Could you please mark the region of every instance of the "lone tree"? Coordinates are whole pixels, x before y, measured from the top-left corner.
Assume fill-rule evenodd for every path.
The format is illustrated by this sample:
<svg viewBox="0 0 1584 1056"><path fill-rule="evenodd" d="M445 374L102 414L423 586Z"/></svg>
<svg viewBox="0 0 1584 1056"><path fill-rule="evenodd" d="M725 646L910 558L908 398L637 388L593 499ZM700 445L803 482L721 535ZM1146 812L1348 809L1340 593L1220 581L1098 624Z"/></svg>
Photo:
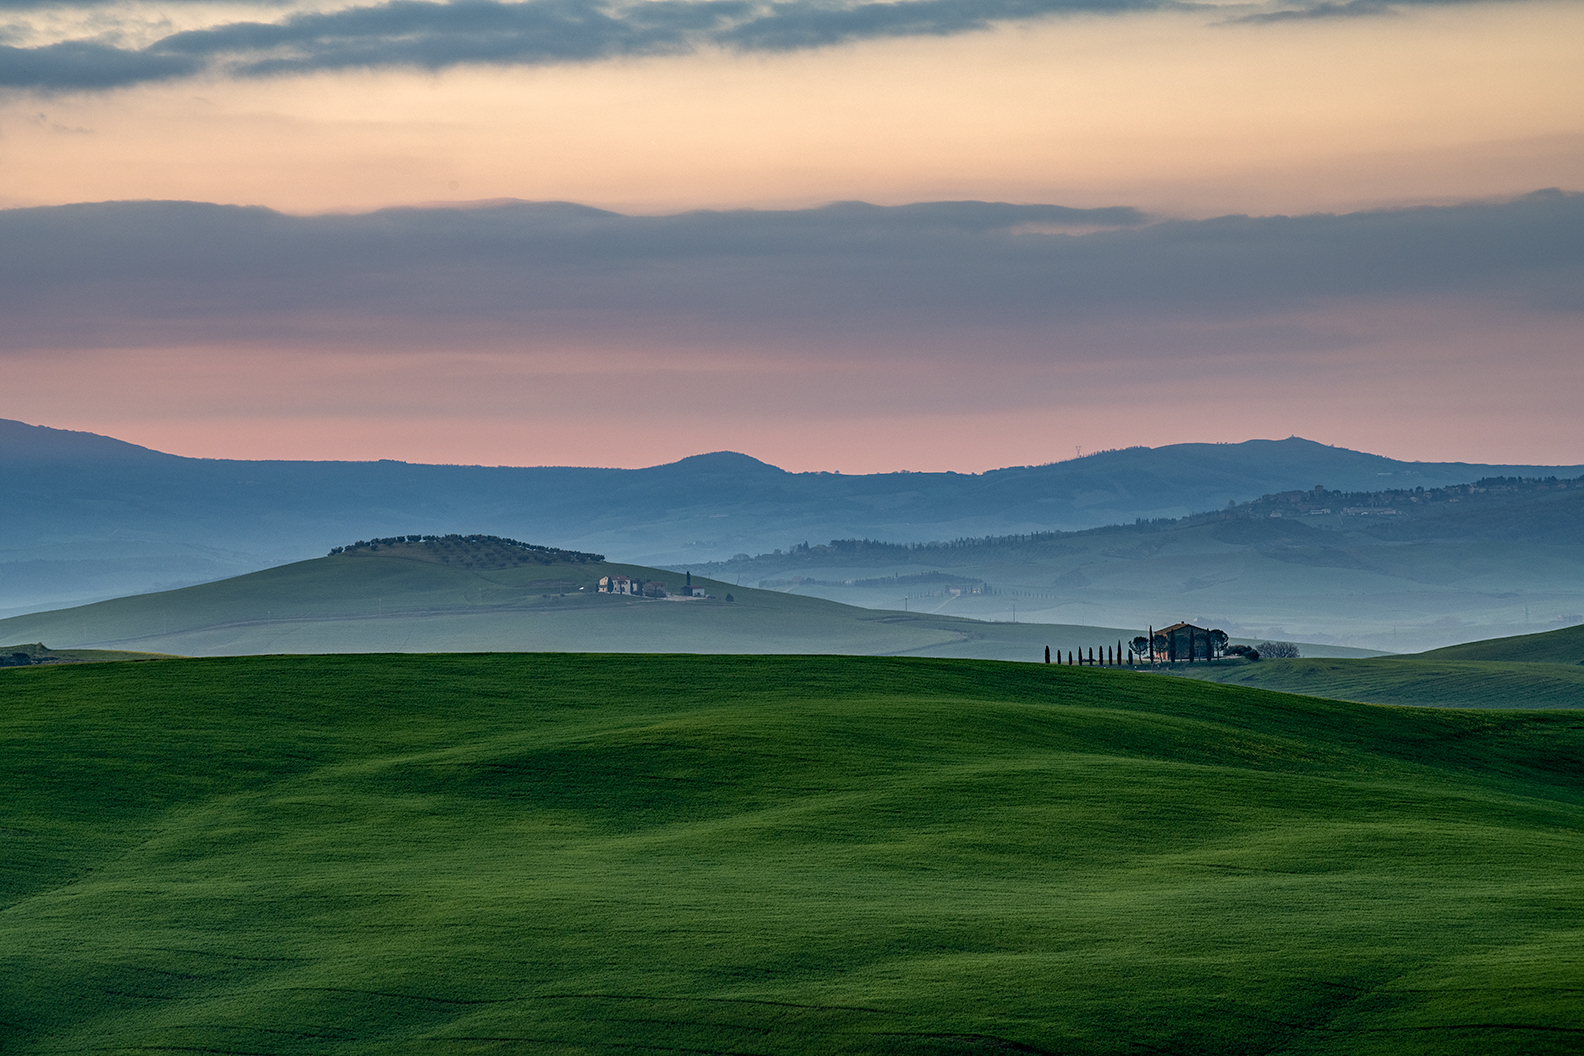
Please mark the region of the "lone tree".
<svg viewBox="0 0 1584 1056"><path fill-rule="evenodd" d="M1267 658L1299 658L1301 654L1297 646L1293 642L1279 641L1266 641L1259 644L1256 649L1261 656Z"/></svg>
<svg viewBox="0 0 1584 1056"><path fill-rule="evenodd" d="M1149 649L1149 640L1145 635L1141 635L1134 638L1130 643L1134 654L1141 658L1145 657L1148 653Z"/></svg>

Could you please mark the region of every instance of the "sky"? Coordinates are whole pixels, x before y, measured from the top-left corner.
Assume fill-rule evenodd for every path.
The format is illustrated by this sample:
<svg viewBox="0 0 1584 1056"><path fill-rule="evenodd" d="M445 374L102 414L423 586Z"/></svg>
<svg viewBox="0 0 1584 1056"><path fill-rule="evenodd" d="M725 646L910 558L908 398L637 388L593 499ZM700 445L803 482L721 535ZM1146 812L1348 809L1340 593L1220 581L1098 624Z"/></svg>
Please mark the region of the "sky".
<svg viewBox="0 0 1584 1056"><path fill-rule="evenodd" d="M1584 3L1279 0L1253 4L1117 0L452 0L209 2L205 0L0 0L0 417L98 432L185 455L637 466L728 448L795 470L984 470L1112 447L1297 435L1403 459L1584 463Z"/></svg>

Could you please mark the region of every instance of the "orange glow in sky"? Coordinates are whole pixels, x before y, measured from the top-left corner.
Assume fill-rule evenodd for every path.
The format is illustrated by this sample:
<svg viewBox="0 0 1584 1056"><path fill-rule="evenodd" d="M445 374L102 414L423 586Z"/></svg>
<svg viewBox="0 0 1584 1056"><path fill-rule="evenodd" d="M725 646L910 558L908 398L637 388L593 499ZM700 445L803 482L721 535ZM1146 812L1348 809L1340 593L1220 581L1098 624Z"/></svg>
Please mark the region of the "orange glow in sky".
<svg viewBox="0 0 1584 1056"><path fill-rule="evenodd" d="M163 198L265 205L289 211L366 210L394 204L507 197L574 201L631 211L808 204L852 198L884 203L963 198L1087 205L1127 204L1178 215L1295 212L1515 194L1547 186L1584 187L1584 6L1543 2L1420 8L1390 17L1228 26L1203 13L1084 16L952 37L892 40L773 55L706 54L513 69L465 67L434 74L386 71L235 81L186 81L100 93L0 99L1 204L26 205L131 198Z"/></svg>

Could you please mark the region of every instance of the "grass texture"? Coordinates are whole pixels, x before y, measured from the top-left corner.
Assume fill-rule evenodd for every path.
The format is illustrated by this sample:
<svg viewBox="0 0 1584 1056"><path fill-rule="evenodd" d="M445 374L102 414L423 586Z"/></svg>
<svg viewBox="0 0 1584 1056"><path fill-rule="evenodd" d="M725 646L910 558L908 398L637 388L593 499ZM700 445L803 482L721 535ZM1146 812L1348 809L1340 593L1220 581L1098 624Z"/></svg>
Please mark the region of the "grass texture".
<svg viewBox="0 0 1584 1056"><path fill-rule="evenodd" d="M1572 1053L1584 1048L1584 727L1577 713L1382 708L1105 669L918 658L454 654L448 655L243 657L9 669L0 677L0 1050L21 1053L712 1053L1411 1054Z"/></svg>

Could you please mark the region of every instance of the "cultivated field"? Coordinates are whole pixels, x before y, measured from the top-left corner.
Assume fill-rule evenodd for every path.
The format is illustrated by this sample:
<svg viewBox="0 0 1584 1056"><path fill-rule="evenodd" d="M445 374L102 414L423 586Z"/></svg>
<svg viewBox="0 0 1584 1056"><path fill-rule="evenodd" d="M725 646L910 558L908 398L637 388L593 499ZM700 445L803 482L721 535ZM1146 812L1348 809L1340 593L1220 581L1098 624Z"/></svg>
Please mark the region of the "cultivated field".
<svg viewBox="0 0 1584 1056"><path fill-rule="evenodd" d="M1584 738L1576 713L1381 708L1095 668L906 658L506 655L250 657L21 668L0 672L0 1048L7 1053L989 1053L1564 1053L1584 1045Z"/></svg>

